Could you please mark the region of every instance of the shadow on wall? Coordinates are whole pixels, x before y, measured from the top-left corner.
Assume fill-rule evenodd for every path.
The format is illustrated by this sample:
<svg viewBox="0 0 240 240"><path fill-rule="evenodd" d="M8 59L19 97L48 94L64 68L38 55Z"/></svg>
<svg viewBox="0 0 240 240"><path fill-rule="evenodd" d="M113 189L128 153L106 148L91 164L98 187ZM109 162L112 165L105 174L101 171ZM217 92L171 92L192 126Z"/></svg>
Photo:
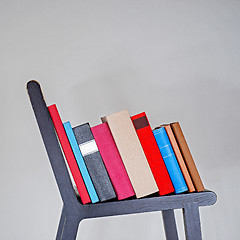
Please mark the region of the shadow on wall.
<svg viewBox="0 0 240 240"><path fill-rule="evenodd" d="M88 81L81 82L70 89L71 94L70 101L74 103L74 106L78 108L74 113L74 118L79 119L85 119L85 121L93 121L94 125L100 123L100 117L122 110L127 108L131 115L145 110L147 111L154 101L154 94L156 98L156 94L154 92L157 88L153 89L151 84L149 84L145 81L137 80L137 77L130 71L124 71L114 72L114 73L93 79L89 79Z"/></svg>
<svg viewBox="0 0 240 240"><path fill-rule="evenodd" d="M89 122L93 126L101 123L101 117L121 110L127 108L132 116L133 115L146 110L152 128L164 123L179 121L182 127L193 154L198 159L204 159L210 166L214 166L214 162L209 160L218 157L218 164L226 164L221 156L228 156L234 153L235 141L232 145L226 146L224 139L219 136L218 141L213 141L219 133L221 127L221 135L228 136L230 140L238 138L239 131L229 131L229 128L222 128L230 117L233 125L238 123L239 113L229 116L228 112L232 109L236 109L240 98L238 90L224 83L219 82L213 79L207 79L202 76L196 77L191 81L159 79L159 81L148 79L138 72L131 69L122 69L109 74L99 76L95 78L80 82L72 87L68 91L68 100L67 105L71 104L68 114L70 113L72 126L76 126L85 122ZM228 160L233 161L234 155ZM200 162L198 167L202 168Z"/></svg>
<svg viewBox="0 0 240 240"><path fill-rule="evenodd" d="M195 79L191 82L184 81L180 79L172 81L168 79L161 79L153 81L142 76L128 69L123 69L107 75L99 76L95 78L80 82L69 89L68 93L69 103L72 104L72 110L74 113L74 118L81 122L89 121L92 125L100 123L100 117L116 112L126 108L128 109L131 115L146 111L149 119L154 125L174 121L188 122L195 125L199 123L204 124L209 124L209 117L213 116L212 120L219 119L224 117L222 113L227 110L228 106L234 102L229 98L237 95L233 94L229 97L229 92L225 86L217 85L214 80L205 79Z"/></svg>

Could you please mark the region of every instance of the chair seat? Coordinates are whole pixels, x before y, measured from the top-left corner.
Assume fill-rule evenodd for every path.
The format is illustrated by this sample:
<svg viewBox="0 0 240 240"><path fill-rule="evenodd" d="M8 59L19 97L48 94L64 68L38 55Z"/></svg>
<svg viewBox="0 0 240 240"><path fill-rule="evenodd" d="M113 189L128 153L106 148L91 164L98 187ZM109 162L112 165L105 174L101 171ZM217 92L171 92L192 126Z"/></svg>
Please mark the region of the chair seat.
<svg viewBox="0 0 240 240"><path fill-rule="evenodd" d="M93 218L110 216L130 214L158 211L173 209L182 209L188 204L194 203L198 206L207 206L212 205L216 202L217 198L215 193L211 191L205 190L207 191L193 193L189 193L174 195L153 197L149 198L148 197L140 199L134 199L118 201L115 201L99 203L82 205L81 203L77 204L75 209L72 205L65 207L69 209L74 214L80 213L82 219L89 218Z"/></svg>

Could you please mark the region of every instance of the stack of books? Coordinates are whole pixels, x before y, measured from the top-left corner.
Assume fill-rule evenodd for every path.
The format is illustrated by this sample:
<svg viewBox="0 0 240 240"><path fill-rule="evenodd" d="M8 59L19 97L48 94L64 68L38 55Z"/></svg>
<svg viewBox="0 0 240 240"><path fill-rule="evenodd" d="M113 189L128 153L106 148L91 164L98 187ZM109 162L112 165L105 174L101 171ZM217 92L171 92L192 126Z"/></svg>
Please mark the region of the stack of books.
<svg viewBox="0 0 240 240"><path fill-rule="evenodd" d="M128 110L124 110L101 118L102 124L91 127L88 122L72 128L70 122L62 123L59 113L55 104L52 104L48 109L65 157L70 176L80 198L83 204L101 202L115 200L122 200L132 198L141 198L149 196L158 195L178 194L185 192L203 191L204 187L193 159L185 138L178 122L162 125L152 130L145 112L130 117Z"/></svg>

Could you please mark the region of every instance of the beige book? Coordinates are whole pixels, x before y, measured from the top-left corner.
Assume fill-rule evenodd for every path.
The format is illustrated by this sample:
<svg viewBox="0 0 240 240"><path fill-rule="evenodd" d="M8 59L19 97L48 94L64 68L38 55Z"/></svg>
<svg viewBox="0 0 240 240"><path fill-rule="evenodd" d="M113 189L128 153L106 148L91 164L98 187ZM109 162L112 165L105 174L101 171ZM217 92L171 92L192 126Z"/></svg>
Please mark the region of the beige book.
<svg viewBox="0 0 240 240"><path fill-rule="evenodd" d="M140 198L154 193L159 191L148 163L135 130L129 114L127 110L124 110L101 118L103 122L107 122L123 162L134 190L137 198Z"/></svg>

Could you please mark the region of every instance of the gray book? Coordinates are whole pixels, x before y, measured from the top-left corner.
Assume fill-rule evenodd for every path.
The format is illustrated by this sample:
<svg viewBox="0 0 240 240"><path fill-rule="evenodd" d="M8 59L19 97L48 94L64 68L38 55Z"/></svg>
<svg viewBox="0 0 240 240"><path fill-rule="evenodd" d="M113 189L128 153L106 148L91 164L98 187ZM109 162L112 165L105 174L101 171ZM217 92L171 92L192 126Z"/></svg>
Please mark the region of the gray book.
<svg viewBox="0 0 240 240"><path fill-rule="evenodd" d="M92 133L90 127L88 123L84 123L86 124L83 124L73 128L74 133L81 152L87 168L89 172L90 176L92 180L98 196L101 202L109 200L115 198L116 196L115 192L109 177L101 156Z"/></svg>

